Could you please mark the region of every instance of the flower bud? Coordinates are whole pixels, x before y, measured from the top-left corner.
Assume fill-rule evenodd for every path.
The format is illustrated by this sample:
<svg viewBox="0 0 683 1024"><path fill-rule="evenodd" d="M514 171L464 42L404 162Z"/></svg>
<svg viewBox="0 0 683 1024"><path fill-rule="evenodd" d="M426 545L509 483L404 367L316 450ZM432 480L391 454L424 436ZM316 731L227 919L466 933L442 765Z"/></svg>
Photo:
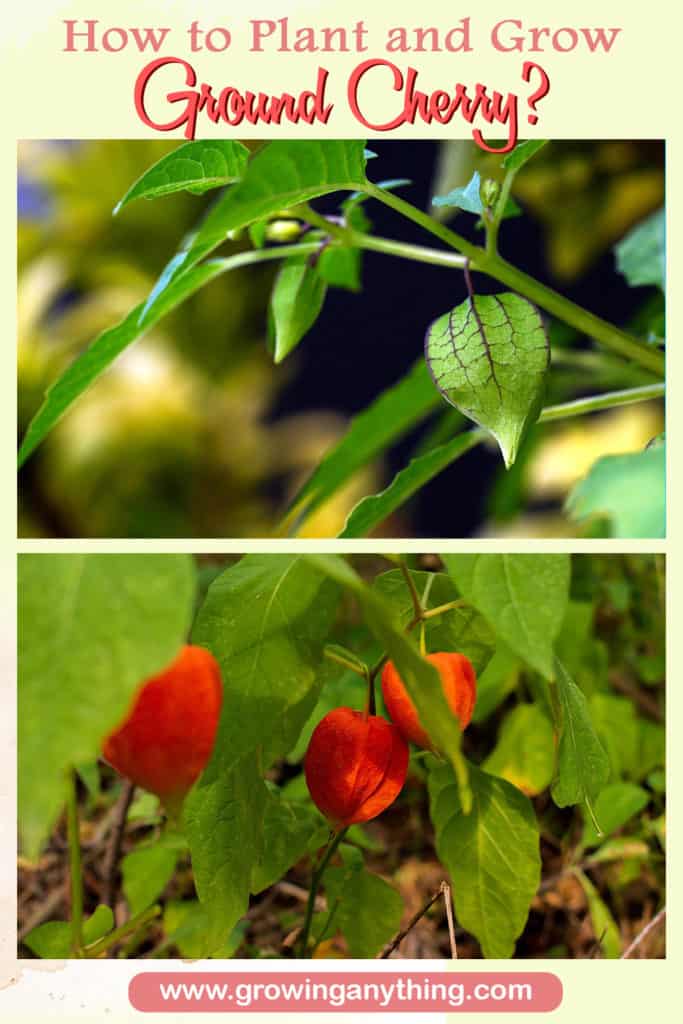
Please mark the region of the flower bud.
<svg viewBox="0 0 683 1024"><path fill-rule="evenodd" d="M269 241L282 243L295 241L301 235L304 228L300 221L289 219L278 219L269 222L265 229L265 238Z"/></svg>
<svg viewBox="0 0 683 1024"><path fill-rule="evenodd" d="M131 709L122 724L109 735L103 745L103 756L119 773L145 789L158 795L169 808L177 807L209 761L212 752L221 709L222 690L219 666L213 656L201 647L186 645L168 669L144 682L135 697Z"/></svg>
<svg viewBox="0 0 683 1024"><path fill-rule="evenodd" d="M440 652L427 655L426 660L436 667L441 678L442 688L450 709L458 721L460 729L464 730L471 720L476 699L476 675L471 662L464 654L453 652ZM417 711L393 663L387 661L382 674L382 689L384 702L390 717L405 739L421 747L430 749L432 744L420 721Z"/></svg>
<svg viewBox="0 0 683 1024"><path fill-rule="evenodd" d="M501 188L500 184L493 179L488 178L483 181L480 190L480 196L484 206L490 208L494 207L500 194Z"/></svg>
<svg viewBox="0 0 683 1024"><path fill-rule="evenodd" d="M305 777L313 802L336 830L375 818L394 801L403 787L408 769L409 749L398 729L382 717L364 714L346 707L340 707L328 713L317 726L312 735L304 762Z"/></svg>

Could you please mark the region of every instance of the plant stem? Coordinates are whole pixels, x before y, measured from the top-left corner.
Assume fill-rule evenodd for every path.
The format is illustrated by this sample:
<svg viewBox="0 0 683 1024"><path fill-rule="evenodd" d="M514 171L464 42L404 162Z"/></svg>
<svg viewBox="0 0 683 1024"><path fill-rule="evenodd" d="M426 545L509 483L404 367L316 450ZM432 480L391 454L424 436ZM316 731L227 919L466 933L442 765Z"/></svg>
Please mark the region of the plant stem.
<svg viewBox="0 0 683 1024"><path fill-rule="evenodd" d="M341 900L337 899L328 914L327 918L311 952L311 956L313 956L327 934L338 909L340 901Z"/></svg>
<svg viewBox="0 0 683 1024"><path fill-rule="evenodd" d="M657 383L629 389L605 393L600 395L586 397L544 408L539 417L539 422L549 422L632 404L663 397L665 393L665 383Z"/></svg>
<svg viewBox="0 0 683 1024"><path fill-rule="evenodd" d="M665 375L665 359L663 353L595 315L510 264L496 254L483 260L476 260L479 269L510 287L558 318L599 342L605 347L626 359L630 360L655 373L661 378Z"/></svg>
<svg viewBox="0 0 683 1024"><path fill-rule="evenodd" d="M516 170L508 170L504 178L500 193L497 200L492 221L487 227L486 250L489 255L496 255L498 236L505 208L508 201L513 181L516 174Z"/></svg>
<svg viewBox="0 0 683 1024"><path fill-rule="evenodd" d="M468 259L454 252L425 247L376 236L367 235L355 231L350 234L350 243L359 248L414 261L432 264L449 268L464 269Z"/></svg>
<svg viewBox="0 0 683 1024"><path fill-rule="evenodd" d="M304 922L299 940L298 949L299 958L305 958L308 944L317 894L326 868L346 834L347 828L338 831L330 841L318 865L313 874L307 904Z"/></svg>
<svg viewBox="0 0 683 1024"><path fill-rule="evenodd" d="M440 239L470 260L472 268L485 273L510 287L555 316L596 340L607 348L655 373L660 377L664 377L665 361L662 353L574 303L570 300L510 264L496 253L474 245L401 198L370 184L365 190L371 195Z"/></svg>
<svg viewBox="0 0 683 1024"><path fill-rule="evenodd" d="M386 945L382 951L376 958L379 959L387 959L398 947L411 930L440 898L444 893L444 883L442 882L441 886L417 912L413 916L404 928L400 930L392 940Z"/></svg>
<svg viewBox="0 0 683 1024"><path fill-rule="evenodd" d="M116 883L122 842L125 830L128 812L133 799L135 788L134 784L127 780L123 783L120 795L115 808L115 815L109 845L106 856L104 872L104 888L102 901L113 909L116 899Z"/></svg>
<svg viewBox="0 0 683 1024"><path fill-rule="evenodd" d="M394 194L370 183L363 188L368 194L377 199L442 240L445 244L457 250L464 256L478 265L482 259L487 257L484 249L469 242L464 238L416 207Z"/></svg>
<svg viewBox="0 0 683 1024"><path fill-rule="evenodd" d="M400 561L400 570L403 576L410 594L413 606L415 618L419 620L423 619L424 610L412 576L404 561Z"/></svg>
<svg viewBox="0 0 683 1024"><path fill-rule="evenodd" d="M666 907L663 907L657 914L636 937L622 955L621 959L629 959L649 934L665 921L666 917Z"/></svg>
<svg viewBox="0 0 683 1024"><path fill-rule="evenodd" d="M431 609L427 609L423 612L422 619L429 619L466 605L465 599L459 598Z"/></svg>
<svg viewBox="0 0 683 1024"><path fill-rule="evenodd" d="M352 671L363 678L367 678L367 666L358 660L353 661L349 658L344 657L343 653L336 649L334 645L326 645L323 651L324 657Z"/></svg>
<svg viewBox="0 0 683 1024"><path fill-rule="evenodd" d="M71 918L71 942L72 950L77 957L83 956L83 885L77 793L77 780L76 773L72 768L69 773L67 796L67 828L70 870Z"/></svg>
<svg viewBox="0 0 683 1024"><path fill-rule="evenodd" d="M122 925L84 949L84 955L88 958L96 958L133 932L137 931L161 914L161 909L160 905L155 905L134 916Z"/></svg>

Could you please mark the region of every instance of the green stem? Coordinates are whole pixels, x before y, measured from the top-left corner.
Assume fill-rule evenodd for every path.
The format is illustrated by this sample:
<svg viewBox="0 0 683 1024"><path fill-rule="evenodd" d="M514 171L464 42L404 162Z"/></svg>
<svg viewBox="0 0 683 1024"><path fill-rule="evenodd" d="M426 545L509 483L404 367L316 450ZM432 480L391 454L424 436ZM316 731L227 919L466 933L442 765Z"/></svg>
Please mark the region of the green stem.
<svg viewBox="0 0 683 1024"><path fill-rule="evenodd" d="M416 619L420 620L424 617L424 612L420 598L410 571L405 562L401 561L400 566L400 570L403 576L410 594L411 599L413 606L414 614Z"/></svg>
<svg viewBox="0 0 683 1024"><path fill-rule="evenodd" d="M160 905L155 905L132 917L125 923L85 948L84 955L88 958L95 958L106 952L128 935L141 929L161 914L161 909Z"/></svg>
<svg viewBox="0 0 683 1024"><path fill-rule="evenodd" d="M595 315L526 274L497 255L478 262L477 268L510 287L561 320L571 325L580 332L589 336L617 354L638 364L662 378L665 373L665 358L661 351L640 341L629 334Z"/></svg>
<svg viewBox="0 0 683 1024"><path fill-rule="evenodd" d="M318 937L315 941L315 943L311 952L311 957L313 957L318 948L326 936L338 909L340 903L340 899L337 899L329 913L322 929Z"/></svg>
<svg viewBox="0 0 683 1024"><path fill-rule="evenodd" d="M457 250L474 264L479 265L482 259L487 257L484 249L469 242L464 238L416 207L391 192L379 188L370 183L363 188L368 194L377 199L442 240L445 244Z"/></svg>
<svg viewBox="0 0 683 1024"><path fill-rule="evenodd" d="M465 606L467 603L464 599L460 598L424 611L422 618L427 619L433 618L452 610Z"/></svg>
<svg viewBox="0 0 683 1024"><path fill-rule="evenodd" d="M539 422L549 422L559 420L663 397L665 393L665 384L663 383L647 385L630 389L605 393L601 395L591 396L547 407L543 409L539 417Z"/></svg>
<svg viewBox="0 0 683 1024"><path fill-rule="evenodd" d="M317 895L325 870L333 856L346 834L348 828L344 828L335 834L329 843L323 856L313 874L307 904L304 922L298 946L299 958L306 958L308 944Z"/></svg>
<svg viewBox="0 0 683 1024"><path fill-rule="evenodd" d="M76 772L70 769L67 793L67 829L70 869L71 913L71 944L72 950L77 957L83 956L83 886L77 790Z"/></svg>
<svg viewBox="0 0 683 1024"><path fill-rule="evenodd" d="M361 249L378 252L413 261L426 263L449 268L464 269L467 264L467 258L457 253L445 250L434 249L376 236L366 235L360 232L355 231L350 233L349 239L351 244Z"/></svg>
<svg viewBox="0 0 683 1024"><path fill-rule="evenodd" d="M493 256L497 255L497 248L498 236L503 217L503 214L509 198L512 185L516 174L516 170L509 170L505 175L499 196L495 206L495 209L492 220L487 227L486 250L488 255Z"/></svg>
<svg viewBox="0 0 683 1024"><path fill-rule="evenodd" d="M612 351L663 377L665 372L665 361L662 353L574 303L570 300L510 264L498 255L473 244L399 197L370 184L365 190L372 196L409 219L457 250L469 260L472 268L484 273L507 285L558 318L591 337Z"/></svg>
<svg viewBox="0 0 683 1024"><path fill-rule="evenodd" d="M349 233L346 228L337 223L330 221L307 204L302 204L294 209L294 213L309 223L309 224L318 228L328 235L337 239L344 244L349 243Z"/></svg>
<svg viewBox="0 0 683 1024"><path fill-rule="evenodd" d="M335 645L326 645L323 651L324 657L352 671L366 680L368 671L367 666L359 660L352 660L351 657L345 657L343 652L338 649Z"/></svg>

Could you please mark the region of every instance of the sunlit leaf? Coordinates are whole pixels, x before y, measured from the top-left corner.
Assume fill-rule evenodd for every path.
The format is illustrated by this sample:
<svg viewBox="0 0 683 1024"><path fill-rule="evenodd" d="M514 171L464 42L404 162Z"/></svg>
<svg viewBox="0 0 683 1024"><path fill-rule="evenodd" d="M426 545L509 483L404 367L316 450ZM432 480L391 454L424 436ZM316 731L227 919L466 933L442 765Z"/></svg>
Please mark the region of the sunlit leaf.
<svg viewBox="0 0 683 1024"><path fill-rule="evenodd" d="M322 308L327 290L325 282L306 257L294 257L285 261L278 273L274 284L270 302L271 314L271 346L275 363L280 363L295 347L315 322Z"/></svg>
<svg viewBox="0 0 683 1024"><path fill-rule="evenodd" d="M469 769L473 803L470 814L463 815L453 774L449 766L439 765L429 771L429 787L431 815L435 827L437 851L453 882L453 895L458 923L478 939L486 958L507 958L513 955L515 942L525 926L531 901L538 887L541 867L538 824L532 804L516 787L471 765Z"/></svg>
<svg viewBox="0 0 683 1024"><path fill-rule="evenodd" d="M449 552L441 556L463 597L486 617L496 633L508 647L549 679L554 675L553 644L560 630L567 606L571 567L568 555L504 554L456 554Z"/></svg>
<svg viewBox="0 0 683 1024"><path fill-rule="evenodd" d="M195 579L193 562L188 555L72 554L22 554L19 559L19 624L18 748L19 814L24 853L34 859L62 809L68 768L97 758L106 735L122 721L136 688L148 677L162 670L174 659L186 638L193 606Z"/></svg>
<svg viewBox="0 0 683 1024"><path fill-rule="evenodd" d="M554 802L561 807L585 803L592 821L596 822L594 803L609 777L609 759L596 734L585 697L558 660L557 665L557 689L560 719L557 773L551 789Z"/></svg>
<svg viewBox="0 0 683 1024"><path fill-rule="evenodd" d="M482 435L476 431L469 431L458 435L450 441L412 459L408 465L396 475L390 485L378 494L365 497L352 509L339 536L343 538L365 537L421 489L427 483L478 443L481 439Z"/></svg>
<svg viewBox="0 0 683 1024"><path fill-rule="evenodd" d="M549 346L540 313L529 301L513 293L472 297L436 320L428 328L425 344L426 358L437 388L451 404L496 437L507 468L513 464L525 432L537 419L541 408L545 380L550 358Z"/></svg>
<svg viewBox="0 0 683 1024"><path fill-rule="evenodd" d="M609 519L612 537L662 539L666 534L666 447L664 443L656 443L640 452L623 455L604 456L596 461L586 477L577 484L567 498L566 509L572 519L582 520L595 515Z"/></svg>
<svg viewBox="0 0 683 1024"><path fill-rule="evenodd" d="M165 156L142 174L126 193L114 209L114 215L132 201L139 198L152 199L184 190L197 194L238 181L244 173L250 151L240 142L228 140L197 140L185 144Z"/></svg>

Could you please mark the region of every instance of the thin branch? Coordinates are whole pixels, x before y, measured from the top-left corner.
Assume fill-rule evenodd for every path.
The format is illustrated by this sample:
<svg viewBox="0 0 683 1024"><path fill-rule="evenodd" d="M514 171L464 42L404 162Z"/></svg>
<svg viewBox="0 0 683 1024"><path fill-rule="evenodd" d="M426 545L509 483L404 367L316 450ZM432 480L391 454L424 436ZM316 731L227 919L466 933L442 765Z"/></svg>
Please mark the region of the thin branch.
<svg viewBox="0 0 683 1024"><path fill-rule="evenodd" d="M410 920L403 930L398 932L394 938L386 945L382 951L376 958L379 959L387 959L396 950L403 940L418 922L440 898L444 892L443 886L446 884L442 882L439 888L428 901Z"/></svg>
<svg viewBox="0 0 683 1024"><path fill-rule="evenodd" d="M666 915L666 907L663 907L653 919L645 926L628 947L621 957L621 959L626 959L630 958L648 936L665 921Z"/></svg>
<svg viewBox="0 0 683 1024"><path fill-rule="evenodd" d="M420 597L418 593L411 573L405 562L401 561L399 566L410 594L415 617L418 621L422 619L423 615L423 609Z"/></svg>
<svg viewBox="0 0 683 1024"><path fill-rule="evenodd" d="M457 946L455 934L455 926L451 890L450 886L447 882L443 881L441 885L441 891L443 895L446 911L451 954L451 959L458 959Z"/></svg>
<svg viewBox="0 0 683 1024"><path fill-rule="evenodd" d="M314 910L318 891L326 868L349 828L344 828L332 836L313 874L309 893L304 921L298 941L298 958L306 958L307 950Z"/></svg>
<svg viewBox="0 0 683 1024"><path fill-rule="evenodd" d="M121 848L128 812L133 798L135 785L126 779L123 784L120 795L115 806L111 834L104 867L104 885L102 902L109 906L113 909L116 895L118 867Z"/></svg>

